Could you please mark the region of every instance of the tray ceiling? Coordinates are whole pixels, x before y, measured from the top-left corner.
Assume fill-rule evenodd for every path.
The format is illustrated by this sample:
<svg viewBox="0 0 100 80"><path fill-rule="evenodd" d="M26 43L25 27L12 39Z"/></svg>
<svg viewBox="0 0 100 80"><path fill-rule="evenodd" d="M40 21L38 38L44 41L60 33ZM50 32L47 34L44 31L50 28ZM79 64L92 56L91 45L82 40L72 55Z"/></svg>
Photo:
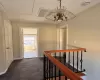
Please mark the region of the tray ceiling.
<svg viewBox="0 0 100 80"><path fill-rule="evenodd" d="M3 5L3 6L6 11L8 15L8 18L11 20L18 20L25 21L23 20L28 21L35 22L33 21L42 22L46 21L44 17L40 17L38 16L40 8L49 9L47 10L54 9L58 6L58 0L0 0L0 4ZM77 14L81 12L90 7L91 7L100 2L100 0L88 0L92 2L88 5L84 6L81 5L83 1L87 1L85 0L62 0L62 5L63 5L69 10L75 14Z"/></svg>

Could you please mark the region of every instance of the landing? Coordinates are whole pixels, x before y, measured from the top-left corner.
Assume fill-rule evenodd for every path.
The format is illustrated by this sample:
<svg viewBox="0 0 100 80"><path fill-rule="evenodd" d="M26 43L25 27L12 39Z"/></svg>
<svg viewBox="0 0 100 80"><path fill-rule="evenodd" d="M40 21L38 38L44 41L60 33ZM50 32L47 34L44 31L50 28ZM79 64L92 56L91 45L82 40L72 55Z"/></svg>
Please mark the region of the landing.
<svg viewBox="0 0 100 80"><path fill-rule="evenodd" d="M32 59L27 59L15 61L12 63L9 69L6 74L5 74L1 76L0 75L0 80L43 80L43 60L40 58L34 58Z"/></svg>

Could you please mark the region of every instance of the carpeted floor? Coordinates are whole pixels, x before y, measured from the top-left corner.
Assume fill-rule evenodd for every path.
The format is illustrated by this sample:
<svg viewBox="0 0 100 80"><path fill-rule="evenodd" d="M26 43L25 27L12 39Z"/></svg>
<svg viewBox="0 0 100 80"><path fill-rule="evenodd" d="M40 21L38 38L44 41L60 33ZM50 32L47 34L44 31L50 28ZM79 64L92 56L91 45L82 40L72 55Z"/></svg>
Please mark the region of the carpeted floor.
<svg viewBox="0 0 100 80"><path fill-rule="evenodd" d="M14 61L11 65L6 74L5 74L1 76L0 75L0 80L43 80L43 59L39 58L34 58L30 59L27 59Z"/></svg>
<svg viewBox="0 0 100 80"><path fill-rule="evenodd" d="M26 59L13 61L13 62L9 68L6 74L0 76L0 80L43 80L43 58L34 58L30 59ZM57 69L56 72L56 76L60 75L59 74L59 69ZM69 69L73 70L73 67L69 65ZM61 61L63 64L64 62L63 61L63 57ZM51 71L50 74L51 72L51 77L55 75L52 75ZM58 60L61 58L57 58ZM65 65L68 66L68 64ZM77 69L74 70L77 71ZM61 75L63 75L62 72Z"/></svg>

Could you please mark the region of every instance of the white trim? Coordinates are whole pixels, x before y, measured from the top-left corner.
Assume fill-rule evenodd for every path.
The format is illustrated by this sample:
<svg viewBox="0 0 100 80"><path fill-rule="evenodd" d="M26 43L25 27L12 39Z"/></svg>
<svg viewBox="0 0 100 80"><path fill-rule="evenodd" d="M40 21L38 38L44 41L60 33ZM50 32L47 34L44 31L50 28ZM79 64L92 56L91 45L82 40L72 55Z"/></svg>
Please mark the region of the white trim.
<svg viewBox="0 0 100 80"><path fill-rule="evenodd" d="M23 34L21 34L21 30L23 30L23 28L37 29L37 35L36 33L37 37L37 57L41 56L39 54L39 28L35 27L19 27L19 31L20 41L20 57L24 57L24 47L23 49L24 46L22 41L21 40L22 36L23 38ZM23 33L23 32L22 31L22 33Z"/></svg>
<svg viewBox="0 0 100 80"><path fill-rule="evenodd" d="M68 45L69 41L67 40L69 40L69 36L67 35L69 35L69 31L68 24L66 24L66 31L67 37L66 41L67 39L66 45L66 49L68 49Z"/></svg>
<svg viewBox="0 0 100 80"><path fill-rule="evenodd" d="M24 58L14 58L14 60L22 60Z"/></svg>
<svg viewBox="0 0 100 80"><path fill-rule="evenodd" d="M80 77L84 80L87 80L87 76L82 76Z"/></svg>
<svg viewBox="0 0 100 80"><path fill-rule="evenodd" d="M37 29L37 57L39 57L40 56L39 51L39 28L35 28Z"/></svg>
<svg viewBox="0 0 100 80"><path fill-rule="evenodd" d="M8 67L2 72L0 72L0 76L1 75L5 74L8 70L8 69L10 66L13 61L13 59L10 64L8 64L10 65L5 67Z"/></svg>
<svg viewBox="0 0 100 80"><path fill-rule="evenodd" d="M4 70L6 71L0 73L0 75L2 75L6 73L8 69Z"/></svg>
<svg viewBox="0 0 100 80"><path fill-rule="evenodd" d="M45 56L39 56L38 59L39 57L42 58Z"/></svg>
<svg viewBox="0 0 100 80"><path fill-rule="evenodd" d="M23 28L21 27L19 27L19 34L20 38L19 36L20 40L20 57L24 57L24 50L23 37Z"/></svg>

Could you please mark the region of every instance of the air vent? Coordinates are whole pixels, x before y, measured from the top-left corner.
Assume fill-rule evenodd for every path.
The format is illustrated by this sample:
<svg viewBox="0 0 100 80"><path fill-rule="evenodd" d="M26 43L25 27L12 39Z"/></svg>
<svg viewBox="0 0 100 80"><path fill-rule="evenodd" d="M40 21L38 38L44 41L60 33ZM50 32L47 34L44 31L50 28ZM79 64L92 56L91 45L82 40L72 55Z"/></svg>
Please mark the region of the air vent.
<svg viewBox="0 0 100 80"><path fill-rule="evenodd" d="M91 2L91 0L83 0L85 1L81 3L81 6L86 6L90 4Z"/></svg>
<svg viewBox="0 0 100 80"><path fill-rule="evenodd" d="M39 10L38 17L45 17L46 13L47 15L48 10L46 9L40 8Z"/></svg>

